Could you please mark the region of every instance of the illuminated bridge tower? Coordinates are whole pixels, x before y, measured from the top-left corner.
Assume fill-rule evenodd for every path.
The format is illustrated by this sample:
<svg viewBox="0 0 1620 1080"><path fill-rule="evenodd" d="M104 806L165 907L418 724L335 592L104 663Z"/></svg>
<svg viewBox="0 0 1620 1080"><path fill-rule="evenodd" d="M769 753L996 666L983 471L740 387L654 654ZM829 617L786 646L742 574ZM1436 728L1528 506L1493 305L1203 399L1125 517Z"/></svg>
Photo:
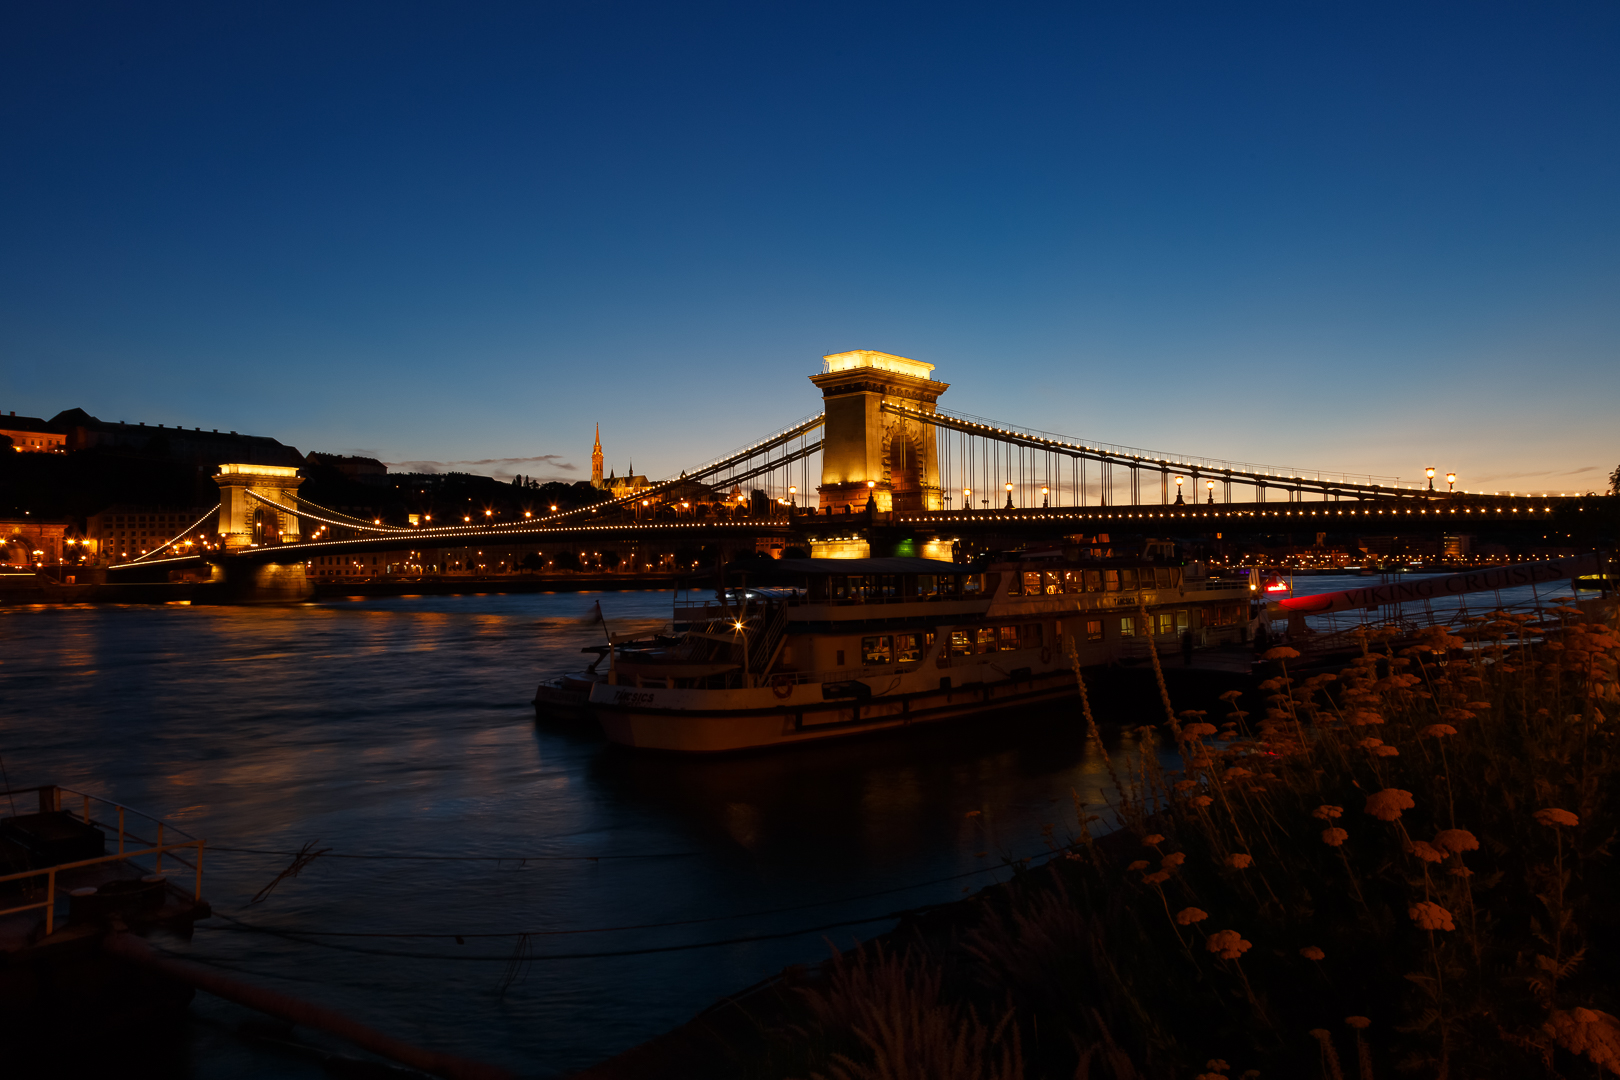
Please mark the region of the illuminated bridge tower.
<svg viewBox="0 0 1620 1080"><path fill-rule="evenodd" d="M933 365L877 351L859 350L826 356L824 372L810 379L824 394L823 469L819 506L840 511L847 505L856 513L864 509L870 495L879 510L943 510L935 427L882 411L886 400L928 413L935 412L937 399L950 385L931 380Z"/></svg>
<svg viewBox="0 0 1620 1080"><path fill-rule="evenodd" d="M296 468L246 464L222 464L214 478L220 489L220 506L217 525L226 551L270 544L297 542L300 537L299 519L294 512L296 490L303 482ZM277 505L270 507L262 499Z"/></svg>

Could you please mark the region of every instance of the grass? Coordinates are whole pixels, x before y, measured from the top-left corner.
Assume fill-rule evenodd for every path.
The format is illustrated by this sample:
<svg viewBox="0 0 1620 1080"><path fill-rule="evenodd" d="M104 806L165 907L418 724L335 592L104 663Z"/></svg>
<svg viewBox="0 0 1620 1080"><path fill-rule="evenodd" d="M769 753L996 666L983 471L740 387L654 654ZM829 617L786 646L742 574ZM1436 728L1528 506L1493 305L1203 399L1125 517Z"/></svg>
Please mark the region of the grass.
<svg viewBox="0 0 1620 1080"><path fill-rule="evenodd" d="M889 944L834 957L824 977L800 989L792 1020L777 1030L772 1075L835 1080L1297 1077L1571 1077L1620 1073L1619 880L1610 850L1617 828L1620 642L1611 606L1602 618L1560 606L1553 626L1535 630L1504 612L1473 620L1460 636L1436 628L1415 642L1368 635L1359 658L1336 675L1290 676L1291 648L1268 652L1282 673L1263 683L1264 715L1242 713L1234 691L1225 716L1176 711L1164 691L1161 722L1141 727L1135 762L1111 761L1108 807L1078 805L1060 857L961 907L944 931L896 934ZM1095 839L1090 832L1104 814L1124 822L1120 832ZM1101 754L1107 754L1082 694L1082 715Z"/></svg>

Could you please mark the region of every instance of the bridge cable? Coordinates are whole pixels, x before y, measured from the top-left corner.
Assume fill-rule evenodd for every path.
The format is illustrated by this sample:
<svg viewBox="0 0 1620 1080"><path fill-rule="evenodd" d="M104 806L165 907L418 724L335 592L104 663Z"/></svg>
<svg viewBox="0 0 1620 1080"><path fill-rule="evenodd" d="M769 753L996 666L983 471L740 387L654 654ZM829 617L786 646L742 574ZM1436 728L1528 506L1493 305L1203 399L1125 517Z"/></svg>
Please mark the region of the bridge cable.
<svg viewBox="0 0 1620 1080"><path fill-rule="evenodd" d="M128 563L120 564L124 566L133 565L151 557L177 542L195 529L210 517L216 514L222 504L216 503L215 507L208 511L190 526L159 547L140 556Z"/></svg>

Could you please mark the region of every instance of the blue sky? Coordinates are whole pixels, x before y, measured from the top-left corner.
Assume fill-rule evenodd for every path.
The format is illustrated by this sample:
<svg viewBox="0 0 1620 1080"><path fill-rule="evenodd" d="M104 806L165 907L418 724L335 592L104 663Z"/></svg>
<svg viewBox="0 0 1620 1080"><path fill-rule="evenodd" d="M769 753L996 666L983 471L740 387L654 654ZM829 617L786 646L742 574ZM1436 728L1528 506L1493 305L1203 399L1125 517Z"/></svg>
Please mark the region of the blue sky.
<svg viewBox="0 0 1620 1080"><path fill-rule="evenodd" d="M0 410L47 416L75 404L105 418L253 431L311 449L372 452L390 461L487 462L473 470L583 476L596 420L613 466L669 474L818 409L809 376L823 353L872 347L932 362L951 387L941 405L1088 439L1244 460L1415 477L1426 463L1462 473L1461 486L1526 490L1596 487L1620 459L1620 8L1612 4L1295 4L519 4L7 5L0 13Z"/></svg>

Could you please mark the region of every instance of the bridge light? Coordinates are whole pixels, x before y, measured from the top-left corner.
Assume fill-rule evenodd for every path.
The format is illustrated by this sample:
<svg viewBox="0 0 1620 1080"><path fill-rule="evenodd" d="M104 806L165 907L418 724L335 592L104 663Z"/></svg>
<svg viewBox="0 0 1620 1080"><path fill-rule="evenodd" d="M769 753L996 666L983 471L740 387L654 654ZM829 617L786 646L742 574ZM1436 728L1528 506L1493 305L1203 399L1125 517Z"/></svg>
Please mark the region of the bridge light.
<svg viewBox="0 0 1620 1080"><path fill-rule="evenodd" d="M1448 491L1454 491L1454 487L1456 479L1456 472L1449 472L1446 474L1446 478L1448 485Z"/></svg>
<svg viewBox="0 0 1620 1080"><path fill-rule="evenodd" d="M1433 467L1426 467L1424 471L1428 481L1428 491L1435 491L1433 481L1437 470Z"/></svg>

